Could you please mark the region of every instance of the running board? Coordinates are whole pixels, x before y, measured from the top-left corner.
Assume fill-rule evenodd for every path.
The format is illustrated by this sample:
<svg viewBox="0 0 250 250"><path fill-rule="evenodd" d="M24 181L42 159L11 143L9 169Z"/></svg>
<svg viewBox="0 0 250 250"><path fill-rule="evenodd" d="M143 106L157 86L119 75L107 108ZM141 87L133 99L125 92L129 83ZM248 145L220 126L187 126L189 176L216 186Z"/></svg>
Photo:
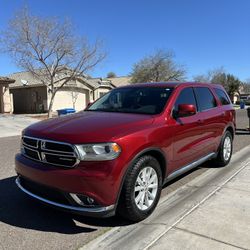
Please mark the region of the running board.
<svg viewBox="0 0 250 250"><path fill-rule="evenodd" d="M207 155L196 161L181 168L177 170L172 173L165 179L164 184L165 184L170 181L194 168L210 159L211 159L216 156L216 153L211 153Z"/></svg>

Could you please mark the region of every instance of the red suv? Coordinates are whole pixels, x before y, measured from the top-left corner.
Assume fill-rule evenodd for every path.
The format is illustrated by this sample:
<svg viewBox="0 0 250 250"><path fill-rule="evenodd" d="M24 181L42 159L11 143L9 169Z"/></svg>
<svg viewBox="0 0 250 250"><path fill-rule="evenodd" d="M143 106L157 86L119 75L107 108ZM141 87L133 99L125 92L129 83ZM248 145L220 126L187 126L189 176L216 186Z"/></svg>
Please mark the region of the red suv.
<svg viewBox="0 0 250 250"><path fill-rule="evenodd" d="M19 188L29 195L45 203L64 209L91 216L109 216L114 215L116 211L127 218L134 221L142 220L152 213L158 202L163 184L185 172L208 160L213 159L216 164L223 166L229 163L232 153L232 143L235 131L235 111L226 92L220 85L191 83L148 83L128 86L114 89L99 99L84 111L71 115L43 121L30 126L23 131L21 153L16 155L16 171L18 175L16 182Z"/></svg>

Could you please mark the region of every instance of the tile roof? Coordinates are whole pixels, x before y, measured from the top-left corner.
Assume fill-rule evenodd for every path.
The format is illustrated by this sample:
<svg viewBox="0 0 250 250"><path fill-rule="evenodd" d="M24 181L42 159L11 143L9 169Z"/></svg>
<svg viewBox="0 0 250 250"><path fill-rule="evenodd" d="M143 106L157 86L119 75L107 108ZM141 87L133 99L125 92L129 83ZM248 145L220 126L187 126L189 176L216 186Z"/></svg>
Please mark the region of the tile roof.
<svg viewBox="0 0 250 250"><path fill-rule="evenodd" d="M130 82L131 78L132 77L127 76L123 76L121 77L107 78L101 79L103 78L87 78L81 77L81 80L94 89L96 89L102 87L110 87L110 88L123 86L131 84ZM24 71L23 72L19 72L9 75L9 77L15 80L15 83L10 86L12 88L27 86L38 86L42 85L42 82L31 74L30 72Z"/></svg>
<svg viewBox="0 0 250 250"><path fill-rule="evenodd" d="M20 72L11 74L9 77L15 79L15 83L11 85L11 88L14 88L28 86L39 86L44 84L32 74L32 73L24 71L25 72ZM90 88L94 89L98 88L102 86L105 86L104 82L102 82L101 83L100 78L88 79L84 78L86 77L79 77L79 79L81 82L85 82ZM108 86L112 88L112 86L110 86L110 82L109 84L108 82L106 86Z"/></svg>
<svg viewBox="0 0 250 250"><path fill-rule="evenodd" d="M101 78L90 78L87 80L94 88L98 88L102 85L102 81Z"/></svg>
<svg viewBox="0 0 250 250"><path fill-rule="evenodd" d="M33 76L30 72L19 72L9 75L9 77L15 79L15 83L10 86L11 88L27 86L42 85L41 81L40 81Z"/></svg>
<svg viewBox="0 0 250 250"><path fill-rule="evenodd" d="M131 77L127 76L124 76L120 77L108 78L112 83L114 85L117 87L128 85L130 85L131 84L130 79L131 81Z"/></svg>
<svg viewBox="0 0 250 250"><path fill-rule="evenodd" d="M127 76L123 76L121 77L103 78L89 78L88 81L90 82L97 88L101 86L105 86L105 84L109 85L110 84L114 86L114 87L118 87L128 85L132 83L130 83L131 77Z"/></svg>
<svg viewBox="0 0 250 250"><path fill-rule="evenodd" d="M15 82L15 80L7 77L1 77L0 75L0 83L6 83L11 84Z"/></svg>
<svg viewBox="0 0 250 250"><path fill-rule="evenodd" d="M116 87L112 82L110 79L102 78L89 78L87 81L91 83L95 88L103 87L107 86L105 87L112 87L110 88Z"/></svg>

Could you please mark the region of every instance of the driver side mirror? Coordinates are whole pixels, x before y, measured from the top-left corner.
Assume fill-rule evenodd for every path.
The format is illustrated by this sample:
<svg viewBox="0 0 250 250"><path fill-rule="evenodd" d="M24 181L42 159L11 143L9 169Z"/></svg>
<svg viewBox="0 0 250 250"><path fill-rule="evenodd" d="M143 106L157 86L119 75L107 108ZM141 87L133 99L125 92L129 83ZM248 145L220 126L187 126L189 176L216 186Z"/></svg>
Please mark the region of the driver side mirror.
<svg viewBox="0 0 250 250"><path fill-rule="evenodd" d="M178 111L176 112L176 116L179 117L184 117L191 116L195 114L196 114L196 107L194 105L190 104L181 104L179 105L178 106Z"/></svg>

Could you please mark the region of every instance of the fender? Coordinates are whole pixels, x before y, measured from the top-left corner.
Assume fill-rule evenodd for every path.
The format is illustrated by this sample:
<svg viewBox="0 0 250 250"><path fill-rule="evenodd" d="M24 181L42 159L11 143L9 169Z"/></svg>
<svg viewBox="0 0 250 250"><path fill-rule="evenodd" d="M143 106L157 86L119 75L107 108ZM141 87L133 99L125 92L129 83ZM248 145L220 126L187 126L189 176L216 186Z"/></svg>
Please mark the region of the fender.
<svg viewBox="0 0 250 250"><path fill-rule="evenodd" d="M235 133L235 127L233 123L231 122L224 128L223 133L221 136L221 138L222 138L226 131L228 130L232 130L233 131L232 138L233 139L234 139ZM215 152L216 154L216 156L218 152L221 145L221 139L220 139L219 143L217 147L217 151Z"/></svg>
<svg viewBox="0 0 250 250"><path fill-rule="evenodd" d="M226 130L231 129L233 130L233 136L232 134L234 140L234 138L236 129L234 124L231 122L224 128L223 134L224 134Z"/></svg>
<svg viewBox="0 0 250 250"><path fill-rule="evenodd" d="M137 159L141 156L147 153L147 152L151 152L153 151L157 152L161 154L164 160L165 173L163 175L165 176L162 176L163 183L162 184L163 186L164 181L166 177L167 167L167 161L164 153L160 148L154 147L150 147L141 151L135 155L131 161L127 164L125 173L124 174L122 178L122 180L119 189L116 201L116 208L119 202L120 196L124 182L127 176L129 170L134 164Z"/></svg>

